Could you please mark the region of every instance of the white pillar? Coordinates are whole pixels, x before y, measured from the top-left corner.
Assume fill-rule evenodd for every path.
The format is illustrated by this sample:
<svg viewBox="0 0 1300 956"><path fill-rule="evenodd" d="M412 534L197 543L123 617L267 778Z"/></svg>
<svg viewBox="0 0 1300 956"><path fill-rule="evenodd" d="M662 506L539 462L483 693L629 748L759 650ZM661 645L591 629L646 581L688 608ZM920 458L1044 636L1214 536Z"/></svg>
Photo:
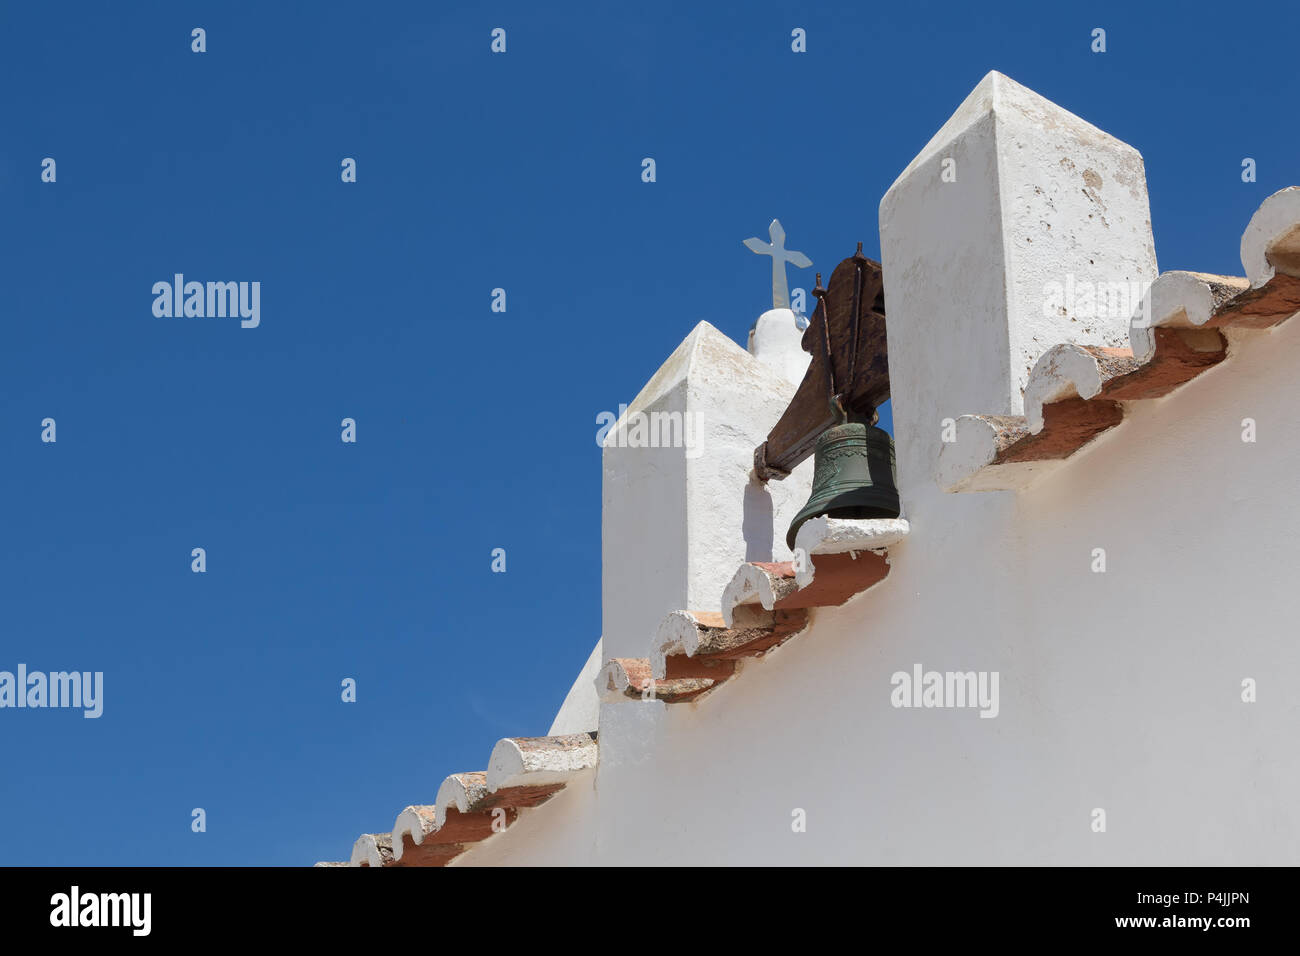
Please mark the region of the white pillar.
<svg viewBox="0 0 1300 956"><path fill-rule="evenodd" d="M935 480L943 419L968 413L1021 414L1028 373L1041 353L1059 343L1128 347L1128 324L1136 304L1095 290L1140 290L1157 276L1143 161L1139 152L999 73L989 73L898 178L879 205L898 478L906 514L914 517L918 498L939 494Z"/></svg>
<svg viewBox="0 0 1300 956"><path fill-rule="evenodd" d="M789 403L798 384L747 351L706 322L700 322L659 369L605 437L603 450L602 571L602 657L646 657L661 620L674 610L718 610L723 590L744 560L791 560L783 541L787 527L810 493L811 462L804 463L788 479L762 484L752 477L752 455Z"/></svg>

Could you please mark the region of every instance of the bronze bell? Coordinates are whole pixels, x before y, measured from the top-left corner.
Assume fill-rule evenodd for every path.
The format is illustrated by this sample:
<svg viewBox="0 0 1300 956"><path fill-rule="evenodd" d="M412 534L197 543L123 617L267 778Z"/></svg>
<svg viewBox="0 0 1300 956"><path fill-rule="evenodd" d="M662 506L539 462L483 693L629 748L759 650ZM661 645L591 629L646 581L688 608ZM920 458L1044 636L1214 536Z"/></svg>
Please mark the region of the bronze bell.
<svg viewBox="0 0 1300 956"><path fill-rule="evenodd" d="M787 546L793 549L799 528L810 518L821 516L858 519L873 518L897 518L900 513L900 501L896 484L894 443L884 430L862 421L846 420L842 409L836 401L835 407L839 421L826 429L817 438L814 451L814 475L810 498L792 522L786 537Z"/></svg>
<svg viewBox="0 0 1300 956"><path fill-rule="evenodd" d="M784 413L754 453L754 473L761 481L780 480L813 452L815 470L810 498L791 524L785 541L793 550L800 527L812 517L823 516L847 519L896 518L901 514L892 437L876 426L877 410L890 396L882 271L881 264L866 258L859 243L856 253L835 266L828 288L822 288L820 273L813 294L819 302L801 339L801 347L811 355L809 368Z"/></svg>

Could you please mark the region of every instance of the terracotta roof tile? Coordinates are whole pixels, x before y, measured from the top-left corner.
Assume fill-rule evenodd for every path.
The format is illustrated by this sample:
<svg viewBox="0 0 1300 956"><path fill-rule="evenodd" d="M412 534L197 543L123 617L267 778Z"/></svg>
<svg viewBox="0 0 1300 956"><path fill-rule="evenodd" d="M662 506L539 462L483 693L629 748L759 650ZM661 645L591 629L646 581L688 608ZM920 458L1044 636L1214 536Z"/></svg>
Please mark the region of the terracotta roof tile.
<svg viewBox="0 0 1300 956"><path fill-rule="evenodd" d="M667 678L656 680L653 675L650 661L646 658L614 658L607 662L598 675L596 681L598 692L602 700L609 701L623 697L634 700L657 700L667 703L680 703L697 697L713 687L719 681L730 675L730 668L725 675L720 673L708 678L690 677Z"/></svg>
<svg viewBox="0 0 1300 956"><path fill-rule="evenodd" d="M1270 196L1255 213L1242 239L1242 257L1249 279L1190 272L1167 272L1156 279L1130 325L1129 351L1063 344L1048 350L1032 368L1024 394L1025 416L963 415L956 423L956 438L940 451L939 483L949 492L1022 489L1123 420L1123 403L1163 397L1228 358L1231 346L1220 330L1259 331L1279 325L1300 311L1300 189L1292 187Z"/></svg>
<svg viewBox="0 0 1300 956"><path fill-rule="evenodd" d="M364 834L355 841L352 852L350 865L356 867L378 867L391 865L393 858L391 846L391 835L387 833Z"/></svg>
<svg viewBox="0 0 1300 956"><path fill-rule="evenodd" d="M1130 328L1131 350L1061 345L1046 352L1030 372L1023 416L966 415L957 421L956 440L942 449L939 482L950 491L1017 488L1123 421L1123 403L1164 396L1228 357L1228 342L1218 329L1260 330L1279 324L1300 311L1300 189L1293 187L1270 196L1252 218L1240 245L1248 279L1184 272L1159 276ZM595 680L602 700L655 700L670 703L693 700L735 675L738 661L762 655L808 627L808 608L837 606L883 580L890 570L884 548L908 534L905 520L892 522L863 522L861 527L815 527L816 544L805 549L809 563L749 562L742 565L722 595L720 612L673 611L658 628L650 658L616 658L606 662ZM503 739L494 747L487 772L456 773L443 780L433 805L412 805L401 811L390 834L363 834L354 844L350 864L319 862L316 866L442 866L517 819L520 810L541 804L598 761L594 733L551 737Z"/></svg>
<svg viewBox="0 0 1300 956"><path fill-rule="evenodd" d="M409 805L398 815L391 833L363 834L353 846L350 866L445 866L472 846L515 823L521 810L539 805L564 788L575 775L596 765L598 750L594 733L545 737L500 739L494 748L486 771L452 774L442 781L433 805Z"/></svg>
<svg viewBox="0 0 1300 956"><path fill-rule="evenodd" d="M493 794L513 788L562 787L573 773L596 766L598 751L594 735L583 733L567 735L525 738L506 738L498 741L490 756L486 782L489 790Z"/></svg>
<svg viewBox="0 0 1300 956"><path fill-rule="evenodd" d="M804 570L797 574L794 562L747 562L741 565L722 595L721 612L677 610L667 614L658 628L649 658L615 658L607 661L595 679L602 701L647 700L678 703L695 700L737 674L740 662L762 656L808 628L810 608L836 606L884 579L889 567L883 549L907 536L907 522L901 519L848 520L813 519L807 541L818 553L809 556Z"/></svg>
<svg viewBox="0 0 1300 956"><path fill-rule="evenodd" d="M655 640L655 649L650 659L654 677L698 677L724 679L734 671L733 662L760 654L778 645L807 627L807 615L803 612L775 611L768 615L767 623L754 626L727 627L719 615L685 611L676 611L669 614L660 625Z"/></svg>

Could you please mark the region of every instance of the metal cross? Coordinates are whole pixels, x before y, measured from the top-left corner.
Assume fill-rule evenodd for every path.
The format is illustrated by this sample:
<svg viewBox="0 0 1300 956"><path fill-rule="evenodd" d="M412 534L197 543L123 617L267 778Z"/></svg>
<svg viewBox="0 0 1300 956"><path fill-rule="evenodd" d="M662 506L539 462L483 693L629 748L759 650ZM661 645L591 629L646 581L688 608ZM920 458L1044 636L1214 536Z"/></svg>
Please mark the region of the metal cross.
<svg viewBox="0 0 1300 956"><path fill-rule="evenodd" d="M784 245L786 234L778 219L773 219L769 228L770 243L764 243L761 239L754 237L744 240L744 245L756 254L772 256L772 288L774 309L790 309L789 292L784 265L788 262L799 268L806 268L812 266L812 261L801 252L786 250Z"/></svg>

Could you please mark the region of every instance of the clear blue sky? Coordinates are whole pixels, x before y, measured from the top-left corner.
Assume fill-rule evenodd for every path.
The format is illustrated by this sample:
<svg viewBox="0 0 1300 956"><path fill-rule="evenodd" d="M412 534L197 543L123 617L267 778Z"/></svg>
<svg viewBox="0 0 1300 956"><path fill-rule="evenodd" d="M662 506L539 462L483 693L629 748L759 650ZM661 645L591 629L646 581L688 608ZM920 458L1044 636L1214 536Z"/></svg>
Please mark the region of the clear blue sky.
<svg viewBox="0 0 1300 956"><path fill-rule="evenodd" d="M0 709L0 864L301 864L344 857L360 832L388 829L405 804L430 802L446 773L481 768L498 737L542 734L600 631L600 474L596 414L625 403L700 319L740 340L769 301L769 268L740 244L775 216L824 273L861 241L878 258L877 203L894 178L986 72L996 68L1137 147L1145 156L1160 266L1239 274L1238 236L1263 197L1300 179L1300 129L1294 121L1294 6L1131 5L850 3L498 4L471 14L444 4L8 3L0 11L0 275L5 313L0 368L0 669L104 671L104 714ZM192 279L261 281L261 327L242 330L234 319L155 319L151 286L179 271ZM490 29L507 29L507 54L489 53ZM358 183L339 182L342 157L358 160ZM1107 29L1108 52L1090 53L1090 30ZM342 678L358 680L358 703L340 702ZM492 548L507 548L507 573L490 573ZM807 29L808 53L790 52L792 28ZM508 313L490 312L490 291L507 289ZM358 443L340 442L342 418L358 421ZM191 548L207 549L207 573L191 573ZM208 832L190 832L193 807L206 808ZM1258 183L1240 181L1245 156L1258 160ZM57 419L57 444L39 440L44 417ZM190 52L194 26L207 29L207 53ZM57 183L40 182L42 158L57 160ZM657 159L657 183L640 182L645 156Z"/></svg>

